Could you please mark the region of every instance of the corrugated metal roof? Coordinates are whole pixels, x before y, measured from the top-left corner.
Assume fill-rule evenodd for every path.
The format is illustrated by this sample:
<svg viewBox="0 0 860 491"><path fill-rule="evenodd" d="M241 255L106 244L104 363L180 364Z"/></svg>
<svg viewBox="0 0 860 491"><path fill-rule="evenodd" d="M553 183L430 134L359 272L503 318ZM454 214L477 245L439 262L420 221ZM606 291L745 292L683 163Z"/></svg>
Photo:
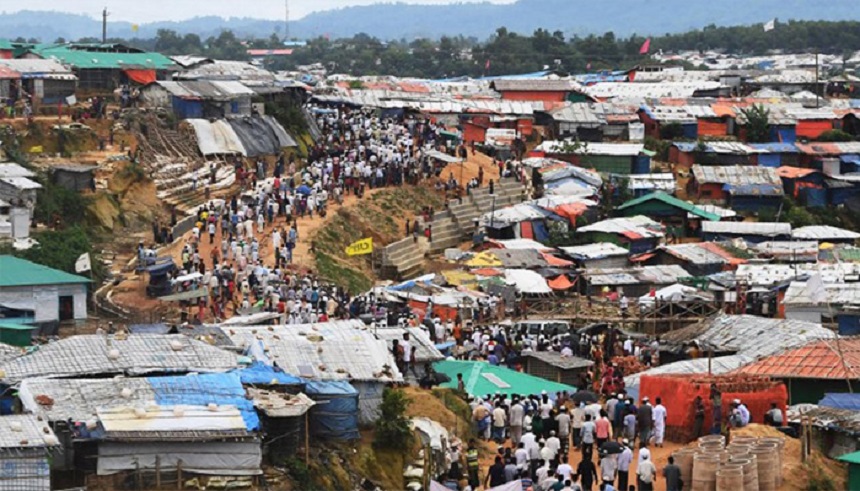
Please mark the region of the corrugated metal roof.
<svg viewBox="0 0 860 491"><path fill-rule="evenodd" d="M793 264L750 264L740 265L735 273L738 280L747 282L752 285L758 285L767 286L783 282L815 273L820 274L824 283L836 283L855 282L860 280L860 263L817 263L809 264L805 263Z"/></svg>
<svg viewBox="0 0 860 491"><path fill-rule="evenodd" d="M600 82L584 88L584 92L594 97L602 99L613 98L692 98L697 91L717 90L721 87L720 82L708 81L694 81L692 82L635 83Z"/></svg>
<svg viewBox="0 0 860 491"><path fill-rule="evenodd" d="M237 368L236 355L213 346L179 335L117 335L113 336L93 335L78 335L44 345L35 350L2 365L3 379L6 383L16 383L27 378L89 376L104 374L136 374L174 372L221 372ZM116 359L112 359L114 350L118 351Z"/></svg>
<svg viewBox="0 0 860 491"><path fill-rule="evenodd" d="M625 388L629 390L633 389L638 391L639 384L641 376L651 376L675 374L703 374L709 372L714 375L722 375L733 371L755 360L751 357L738 355L731 355L729 356L720 356L709 359L707 358L701 358L690 360L684 360L670 363L656 367L625 377Z"/></svg>
<svg viewBox="0 0 860 491"><path fill-rule="evenodd" d="M853 338L834 340L824 340L782 352L768 357L739 369L737 373L764 375L779 378L798 378L835 380L856 379L860 378L860 339Z"/></svg>
<svg viewBox="0 0 860 491"><path fill-rule="evenodd" d="M836 334L816 323L785 319L772 319L749 315L721 315L715 318L706 320L694 325L662 335L661 340L666 343L689 343L695 341L704 349L713 349L719 352L730 352L755 359L777 353L785 349L805 345L811 341L835 338Z"/></svg>
<svg viewBox="0 0 860 491"><path fill-rule="evenodd" d="M0 65L0 80L16 80L21 78L21 74L13 69L5 65Z"/></svg>
<svg viewBox="0 0 860 491"><path fill-rule="evenodd" d="M46 421L39 420L35 415L7 415L0 417L0 448L5 449L40 448L57 446L59 442L54 433ZM14 486L15 481L6 481L10 486Z"/></svg>
<svg viewBox="0 0 860 491"><path fill-rule="evenodd" d="M731 259L731 255L724 251L722 255L715 250L719 247L714 244L709 244L709 247L704 247L705 243L692 243L688 244L663 245L661 249L673 256L685 261L695 264L701 265L708 264L728 264Z"/></svg>
<svg viewBox="0 0 860 491"><path fill-rule="evenodd" d="M174 80L258 80L274 82L276 76L267 70L242 61L222 60L214 60L209 64L205 58L198 61L200 65L188 70L182 71L176 74Z"/></svg>
<svg viewBox="0 0 860 491"><path fill-rule="evenodd" d="M247 87L240 82L236 81L222 81L190 80L188 81L178 81L174 82L162 81L154 82L158 85L162 87L176 97L182 98L203 99L228 100L243 96L250 96L255 94L254 90Z"/></svg>
<svg viewBox="0 0 860 491"><path fill-rule="evenodd" d="M53 78L58 77L76 81L77 78L71 71L55 60L47 59L21 59L0 59L0 65L6 66L22 75L23 78Z"/></svg>
<svg viewBox="0 0 860 491"><path fill-rule="evenodd" d="M596 243L578 246L564 247L558 248L571 257L580 260L586 260L599 259L609 257L625 256L629 254L628 250L622 247L612 243Z"/></svg>
<svg viewBox="0 0 860 491"><path fill-rule="evenodd" d="M576 103L551 111L551 115L555 121L578 124L584 126L599 126L606 123L606 119L599 114L595 112L591 104L585 103Z"/></svg>
<svg viewBox="0 0 860 491"><path fill-rule="evenodd" d="M845 229L826 225L815 225L797 228L793 230L792 237L796 239L803 239L823 241L834 240L855 240L860 238L860 233Z"/></svg>
<svg viewBox="0 0 860 491"><path fill-rule="evenodd" d="M24 167L16 163L9 162L7 163L0 163L0 178L15 177L35 177L35 172L31 171Z"/></svg>
<svg viewBox="0 0 860 491"><path fill-rule="evenodd" d="M785 293L783 304L787 306L797 307L806 306L832 305L837 306L860 306L860 283L827 283L823 285L826 292L826 300L823 302L817 302L812 300L805 281L792 281Z"/></svg>
<svg viewBox="0 0 860 491"><path fill-rule="evenodd" d="M652 265L643 267L631 268L603 269L589 269L582 273L593 286L614 286L643 284L666 285L677 283L680 278L689 277L690 273L678 265Z"/></svg>
<svg viewBox="0 0 860 491"><path fill-rule="evenodd" d="M610 143L593 143L589 142L584 144L576 153L581 155L610 156L638 156L644 149L644 145L640 144ZM566 142L549 140L542 143L534 150L551 154L556 153L561 153L561 148Z"/></svg>
<svg viewBox="0 0 860 491"><path fill-rule="evenodd" d="M696 123L698 118L715 118L718 116L711 107L707 105L685 105L681 106L663 105L655 105L644 108L653 119L667 123L679 123L683 124Z"/></svg>
<svg viewBox="0 0 860 491"><path fill-rule="evenodd" d="M698 204L697 207L707 212L718 216L722 218L729 218L737 216L737 213L733 210L715 205L709 204ZM695 215L691 214L688 214L688 218L695 218Z"/></svg>
<svg viewBox="0 0 860 491"><path fill-rule="evenodd" d="M24 177L9 177L7 178L0 178L0 182L1 181L17 189L22 190L40 189L42 188L41 184Z"/></svg>
<svg viewBox="0 0 860 491"><path fill-rule="evenodd" d="M781 235L791 235L791 224L787 223L767 222L745 222L721 221L719 222L702 222L702 229L703 233L720 234L744 235L774 237Z"/></svg>
<svg viewBox="0 0 860 491"><path fill-rule="evenodd" d="M581 89L581 85L573 80L555 79L497 79L491 82L491 88L500 92L511 91L528 91L533 92L537 91L546 92L573 91Z"/></svg>
<svg viewBox="0 0 860 491"><path fill-rule="evenodd" d="M674 193L676 186L674 174L670 173L656 173L652 174L632 174L626 177L628 181L628 188L631 190L646 190L650 189Z"/></svg>
<svg viewBox="0 0 860 491"><path fill-rule="evenodd" d="M260 356L265 352L265 357L279 365L285 372L310 379L331 380L348 380L382 382L401 381L402 377L386 342L378 339L370 332L364 330L364 323L358 320L313 324L281 326L248 326L227 328L227 332L236 346L252 349L250 353Z"/></svg>
<svg viewBox="0 0 860 491"><path fill-rule="evenodd" d="M524 352L523 356L535 358L553 366L566 370L590 367L594 365L593 361L573 356L563 356L561 353L553 351L531 351L529 352Z"/></svg>
<svg viewBox="0 0 860 491"><path fill-rule="evenodd" d="M818 258L818 242L814 241L767 241L752 246L762 255L788 261L816 261Z"/></svg>
<svg viewBox="0 0 860 491"><path fill-rule="evenodd" d="M817 143L799 143L795 144L800 151L800 152L807 155L832 155L836 156L844 154L856 154L860 153L860 142Z"/></svg>
<svg viewBox="0 0 860 491"><path fill-rule="evenodd" d="M695 179L701 184L709 183L726 184L735 186L746 185L772 185L782 187L782 182L775 168L756 166L716 166L696 164L692 166L692 172Z"/></svg>

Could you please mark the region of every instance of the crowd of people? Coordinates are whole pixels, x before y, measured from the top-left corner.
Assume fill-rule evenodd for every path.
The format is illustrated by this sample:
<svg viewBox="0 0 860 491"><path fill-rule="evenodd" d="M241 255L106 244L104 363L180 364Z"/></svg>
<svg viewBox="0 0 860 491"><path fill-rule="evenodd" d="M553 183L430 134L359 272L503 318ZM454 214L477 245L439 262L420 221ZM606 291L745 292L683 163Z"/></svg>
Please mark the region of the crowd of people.
<svg viewBox="0 0 860 491"><path fill-rule="evenodd" d="M311 241L301 234L300 218L326 215L330 203L342 203L346 196L353 195L361 199L367 190L387 186L397 186L437 176L439 171L425 153L431 149L445 148L438 129L431 121L408 117L400 120L383 119L362 110L311 108L324 137L310 150L305 166L281 156L270 170L262 159L250 166L237 157L235 164L236 179L242 190L225 200L210 200L196 210L196 221L180 252L180 268L170 276L177 292L208 288L208 295L184 304L183 316L193 320L192 309L197 306L196 317L202 322L209 314L216 322L237 313L268 312L282 314L281 321L288 324L303 323L375 313L379 305L374 299L355 299L345 290L326 284L294 263L294 252L300 241ZM166 227L153 226L156 242L164 242ZM194 177L194 188L206 180L205 169ZM144 247L140 245L141 264L145 264ZM208 169L209 178L214 178L215 169Z"/></svg>

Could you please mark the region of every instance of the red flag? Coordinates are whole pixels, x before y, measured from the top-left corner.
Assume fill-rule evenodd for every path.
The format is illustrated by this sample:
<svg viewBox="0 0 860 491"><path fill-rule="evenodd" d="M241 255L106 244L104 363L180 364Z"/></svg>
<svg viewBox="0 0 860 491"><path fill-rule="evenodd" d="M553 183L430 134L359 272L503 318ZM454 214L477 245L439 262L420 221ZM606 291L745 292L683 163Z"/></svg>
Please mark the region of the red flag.
<svg viewBox="0 0 860 491"><path fill-rule="evenodd" d="M489 70L490 68L490 61L491 60L487 59L485 65L485 70Z"/></svg>
<svg viewBox="0 0 860 491"><path fill-rule="evenodd" d="M648 54L648 53L650 49L650 44L651 40L649 37L643 44L640 49L639 53L642 54Z"/></svg>

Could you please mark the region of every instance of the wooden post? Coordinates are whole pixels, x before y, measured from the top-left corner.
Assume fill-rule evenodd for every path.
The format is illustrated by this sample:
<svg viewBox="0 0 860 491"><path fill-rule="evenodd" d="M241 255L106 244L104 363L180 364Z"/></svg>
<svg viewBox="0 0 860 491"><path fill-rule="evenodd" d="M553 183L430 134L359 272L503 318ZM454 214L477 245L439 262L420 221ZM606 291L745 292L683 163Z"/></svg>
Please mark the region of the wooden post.
<svg viewBox="0 0 860 491"><path fill-rule="evenodd" d="M306 465L309 465L309 460L310 462L309 455L309 411L305 411L305 415L305 461Z"/></svg>
<svg viewBox="0 0 860 491"><path fill-rule="evenodd" d="M183 488L182 465L182 460L180 459L177 463L177 490L182 490Z"/></svg>
<svg viewBox="0 0 860 491"><path fill-rule="evenodd" d="M155 461L156 484L156 488L160 490L161 488L161 473L160 456L156 454Z"/></svg>

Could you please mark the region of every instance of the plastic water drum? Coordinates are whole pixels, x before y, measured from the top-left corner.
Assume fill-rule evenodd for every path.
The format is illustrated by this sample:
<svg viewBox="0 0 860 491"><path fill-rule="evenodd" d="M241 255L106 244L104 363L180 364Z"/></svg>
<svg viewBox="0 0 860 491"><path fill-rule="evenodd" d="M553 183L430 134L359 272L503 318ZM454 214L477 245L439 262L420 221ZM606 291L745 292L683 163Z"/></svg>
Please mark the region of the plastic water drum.
<svg viewBox="0 0 860 491"><path fill-rule="evenodd" d="M680 468L681 478L684 483L692 483L693 461L696 454L696 449L687 447L689 448L683 448L676 451L672 454L675 460L676 465Z"/></svg>
<svg viewBox="0 0 860 491"><path fill-rule="evenodd" d="M758 475L755 455L750 454L742 457L733 457L731 461L732 464L740 465L743 469L744 475L743 491L758 491Z"/></svg>
<svg viewBox="0 0 860 491"><path fill-rule="evenodd" d="M691 491L716 491L716 473L720 465L720 458L718 455L696 454L694 459Z"/></svg>
<svg viewBox="0 0 860 491"><path fill-rule="evenodd" d="M772 443L778 446L776 454L777 458L776 469L776 484L778 488L782 482L782 473L784 458L785 439L778 437L768 437L764 438L759 438L759 444L768 444Z"/></svg>
<svg viewBox="0 0 860 491"><path fill-rule="evenodd" d="M716 491L737 491L743 488L743 471L741 466L722 466L716 473Z"/></svg>
<svg viewBox="0 0 860 491"><path fill-rule="evenodd" d="M761 491L773 491L777 488L775 471L778 463L777 458L777 448L776 444L758 444L750 452L756 456L757 462L758 486Z"/></svg>

